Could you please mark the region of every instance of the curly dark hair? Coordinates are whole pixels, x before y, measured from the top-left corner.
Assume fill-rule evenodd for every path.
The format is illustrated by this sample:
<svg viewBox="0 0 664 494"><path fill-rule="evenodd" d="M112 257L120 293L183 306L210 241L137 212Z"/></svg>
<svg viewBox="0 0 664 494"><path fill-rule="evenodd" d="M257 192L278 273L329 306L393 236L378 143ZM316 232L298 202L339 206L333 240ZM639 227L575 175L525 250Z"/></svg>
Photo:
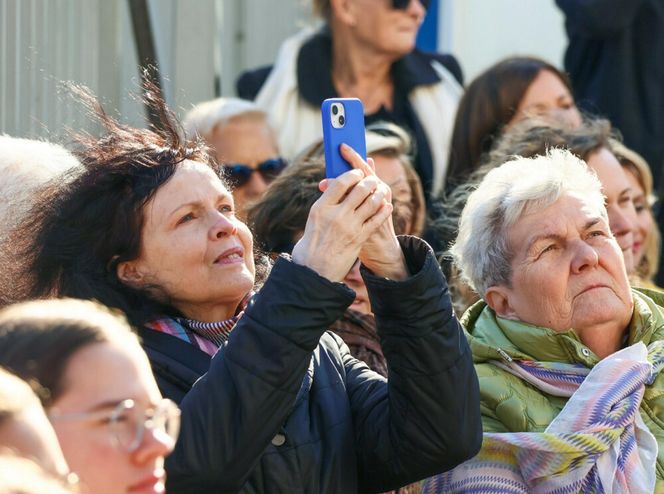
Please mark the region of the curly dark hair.
<svg viewBox="0 0 664 494"><path fill-rule="evenodd" d="M161 314L178 314L168 301L155 294L154 287L138 288L122 283L118 278L116 269L119 263L136 259L140 254L145 205L174 174L185 160L193 160L207 165L221 178L221 168L211 156L202 141L196 138L187 142L175 117L167 107L156 86L149 81L144 84L143 100L152 114L158 116L158 128L141 129L122 124L105 113L98 101L87 89L77 86L72 89L94 118L102 125L104 132L100 139L87 135L75 135L76 148L75 153L82 162L82 171L74 171L75 176L52 182L40 192L28 218L11 234L12 246L21 264L21 278L10 289L14 299L37 298L53 296L95 299L108 306L124 310L132 324L139 325Z"/></svg>

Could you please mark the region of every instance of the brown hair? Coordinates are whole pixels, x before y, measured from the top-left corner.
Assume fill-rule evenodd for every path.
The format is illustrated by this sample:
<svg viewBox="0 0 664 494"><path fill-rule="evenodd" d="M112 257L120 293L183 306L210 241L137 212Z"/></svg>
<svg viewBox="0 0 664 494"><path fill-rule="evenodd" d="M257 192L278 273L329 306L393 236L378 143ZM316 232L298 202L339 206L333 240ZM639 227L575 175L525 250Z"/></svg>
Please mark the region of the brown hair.
<svg viewBox="0 0 664 494"><path fill-rule="evenodd" d="M132 333L124 316L113 312L96 302L70 299L35 301L14 305L0 311L0 364L26 381L38 383L43 406L46 408L61 396L65 389L64 375L68 364L72 356L86 346L119 338L130 344L130 339L138 343L136 335Z"/></svg>
<svg viewBox="0 0 664 494"><path fill-rule="evenodd" d="M523 56L508 58L492 66L473 80L467 88L461 100L457 111L451 143L447 176L448 191L465 181L471 173L479 167L483 155L489 151L506 126L515 115L520 102L533 81L541 71L546 70L556 75L572 94L571 84L566 74L544 60L533 57Z"/></svg>

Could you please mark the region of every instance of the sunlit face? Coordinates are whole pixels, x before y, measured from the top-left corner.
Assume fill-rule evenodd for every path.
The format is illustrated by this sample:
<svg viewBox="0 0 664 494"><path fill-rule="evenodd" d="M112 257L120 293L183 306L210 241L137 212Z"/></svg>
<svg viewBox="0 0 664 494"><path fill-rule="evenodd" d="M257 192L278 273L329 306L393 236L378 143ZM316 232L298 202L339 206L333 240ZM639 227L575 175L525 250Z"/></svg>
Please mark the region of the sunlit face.
<svg viewBox="0 0 664 494"><path fill-rule="evenodd" d="M21 412L4 420L0 428L0 454L5 449L20 456L31 459L47 471L57 476L65 476L69 470L62 451L55 433L41 405L35 397L33 402L29 403Z"/></svg>
<svg viewBox="0 0 664 494"><path fill-rule="evenodd" d="M630 321L632 312L632 300L621 252L611 232L603 209L580 194L566 194L546 208L523 215L507 232L508 244L514 256L511 263L512 275L510 286L499 285L488 289L486 299L500 316L562 332L573 328L584 343L593 349L592 343L606 330L618 328L622 331Z"/></svg>
<svg viewBox="0 0 664 494"><path fill-rule="evenodd" d="M411 0L407 8L402 10L392 8L392 0L353 0L348 4L348 11L344 17L346 23L351 29L351 34L356 42L380 54L394 58L398 58L412 51L415 46L416 35L426 13L425 9L419 0Z"/></svg>
<svg viewBox="0 0 664 494"><path fill-rule="evenodd" d="M576 106L570 91L557 75L548 70L541 70L531 83L520 101L515 115L509 123L508 127L526 118L537 117L545 117L555 119L576 128L582 124L581 116Z"/></svg>
<svg viewBox="0 0 664 494"><path fill-rule="evenodd" d="M628 181L631 185L633 202L637 217L636 226L633 233L634 239L633 245L634 265L637 266L641 263L646 251L647 241L652 233L654 225L654 220L652 211L650 207L644 190L634 171L629 167L624 167Z"/></svg>
<svg viewBox="0 0 664 494"><path fill-rule="evenodd" d="M213 171L204 165L193 161L186 161L178 169L169 181L162 185L150 202L144 207L145 221L142 234L142 249L138 259L119 265L118 276L126 282L144 286L155 285L169 297L170 303L189 318L210 321L227 319L233 315L239 303L252 288L255 274L252 236L247 226L236 217L233 198Z"/></svg>
<svg viewBox="0 0 664 494"><path fill-rule="evenodd" d="M632 199L632 189L626 173L614 155L605 147L589 155L586 163L594 170L602 185L602 191L606 199L606 205L611 229L623 253L628 274L632 272L635 266L633 256L633 244L634 240L633 233L636 229L637 221L636 213Z"/></svg>
<svg viewBox="0 0 664 494"><path fill-rule="evenodd" d="M260 115L249 114L234 118L227 122L216 126L207 140L210 147L216 151L217 160L223 164L244 164L255 170L261 162L279 157L278 147L273 133L264 117ZM244 185L236 187L232 192L236 207L240 216L243 217L246 207L252 202L262 197L269 184L260 173L254 172L248 182Z"/></svg>
<svg viewBox="0 0 664 494"><path fill-rule="evenodd" d="M413 194L403 165L397 157L374 154L370 156L374 159L376 175L391 188L392 196L392 201L395 207L394 211L398 214L397 222L403 222L399 229L407 233L412 232L414 215L412 202L413 198Z"/></svg>
<svg viewBox="0 0 664 494"><path fill-rule="evenodd" d="M129 452L121 448L116 443L105 414L93 420L58 420L57 415L65 416L75 414L107 411L109 415L118 404L127 399L133 399L141 410L152 408L160 402L161 396L153 376L146 356L136 341L126 340L91 344L75 353L70 359L64 374L65 391L54 403L48 412L56 416L52 421L62 448L72 470L78 474L85 494L164 493L164 457L172 451L174 443L171 439L150 429L146 429L142 442L135 451Z"/></svg>

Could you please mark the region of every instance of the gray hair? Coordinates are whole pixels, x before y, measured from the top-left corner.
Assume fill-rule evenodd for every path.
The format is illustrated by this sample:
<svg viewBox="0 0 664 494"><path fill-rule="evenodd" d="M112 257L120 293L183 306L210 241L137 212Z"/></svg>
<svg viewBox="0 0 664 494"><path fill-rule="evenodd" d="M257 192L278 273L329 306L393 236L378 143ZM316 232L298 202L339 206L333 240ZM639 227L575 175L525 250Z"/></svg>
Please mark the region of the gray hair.
<svg viewBox="0 0 664 494"><path fill-rule="evenodd" d="M581 160L568 151L560 149L550 149L546 155L529 158L517 157L490 171L469 197L461 215L458 235L451 252L464 280L479 294L483 297L489 287L499 285L510 286L512 253L509 245L508 231L523 215L544 209L559 199L563 194L578 193L594 203L603 216L607 216L600 182L592 170Z"/></svg>
<svg viewBox="0 0 664 494"><path fill-rule="evenodd" d="M71 153L61 146L50 142L11 137L7 135L0 135L0 243L4 240L9 231L14 228L32 206L32 199L37 190L51 180L74 168L81 167L80 163Z"/></svg>
<svg viewBox="0 0 664 494"><path fill-rule="evenodd" d="M232 119L240 116L249 115L260 116L267 119L267 114L253 102L237 98L228 98L223 97L200 103L187 112L182 122L187 138L191 138L197 135L204 138L210 134L216 125L227 122Z"/></svg>

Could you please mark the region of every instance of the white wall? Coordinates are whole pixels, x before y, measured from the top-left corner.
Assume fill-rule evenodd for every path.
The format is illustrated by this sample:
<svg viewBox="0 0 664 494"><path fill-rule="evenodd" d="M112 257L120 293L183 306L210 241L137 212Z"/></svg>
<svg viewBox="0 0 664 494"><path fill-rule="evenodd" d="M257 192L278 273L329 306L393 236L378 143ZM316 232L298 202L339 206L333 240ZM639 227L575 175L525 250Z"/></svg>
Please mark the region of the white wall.
<svg viewBox="0 0 664 494"><path fill-rule="evenodd" d="M562 14L556 6L554 0L439 0L441 4L439 26L439 46L441 50L452 53L459 58L467 83L482 71L499 60L512 55L534 55L543 58L561 68L567 42L564 30L564 20Z"/></svg>

